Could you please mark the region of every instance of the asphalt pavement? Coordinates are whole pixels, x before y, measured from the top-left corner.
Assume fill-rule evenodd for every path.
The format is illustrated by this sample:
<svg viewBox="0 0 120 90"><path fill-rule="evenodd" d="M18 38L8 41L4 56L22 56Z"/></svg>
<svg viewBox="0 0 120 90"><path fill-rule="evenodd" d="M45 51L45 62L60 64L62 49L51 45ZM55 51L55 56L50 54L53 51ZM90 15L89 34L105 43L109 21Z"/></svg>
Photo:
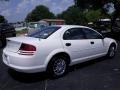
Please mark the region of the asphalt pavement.
<svg viewBox="0 0 120 90"><path fill-rule="evenodd" d="M70 66L69 72L68 74L60 78L56 79L50 79L46 73L27 74L17 72L9 68L5 65L3 64L2 59L2 49L0 49L0 90L120 90L120 45L119 45L116 56L112 59L107 59L103 57L87 62L72 66L71 68Z"/></svg>

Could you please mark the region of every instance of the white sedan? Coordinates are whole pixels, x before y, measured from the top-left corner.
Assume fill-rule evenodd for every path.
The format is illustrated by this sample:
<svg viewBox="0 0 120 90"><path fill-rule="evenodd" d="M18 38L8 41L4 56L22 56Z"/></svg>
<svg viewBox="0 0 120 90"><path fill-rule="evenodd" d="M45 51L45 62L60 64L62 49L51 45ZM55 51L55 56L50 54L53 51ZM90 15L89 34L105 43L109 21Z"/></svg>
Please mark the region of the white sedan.
<svg viewBox="0 0 120 90"><path fill-rule="evenodd" d="M94 30L88 27L83 26L71 25L61 25L59 26L51 26L44 29L44 30L32 33L26 36L10 38L7 39L7 45L4 49L3 52L3 62L8 66L11 68L15 69L17 71L28 73L34 73L38 72L47 71L49 74L50 75L54 77L58 77L63 75L66 73L69 66L76 64L93 59L104 56L111 58L115 56L115 53L117 48L117 44L115 40L110 38L103 37L101 34Z"/></svg>

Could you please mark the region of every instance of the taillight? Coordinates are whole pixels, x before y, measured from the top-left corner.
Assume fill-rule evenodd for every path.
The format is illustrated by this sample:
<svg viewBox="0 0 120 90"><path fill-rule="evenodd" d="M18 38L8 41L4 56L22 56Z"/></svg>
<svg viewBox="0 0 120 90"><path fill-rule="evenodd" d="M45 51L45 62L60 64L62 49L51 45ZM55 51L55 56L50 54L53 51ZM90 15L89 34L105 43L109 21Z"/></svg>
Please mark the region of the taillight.
<svg viewBox="0 0 120 90"><path fill-rule="evenodd" d="M32 45L28 44L22 43L19 49L19 54L22 55L34 55L35 51L36 51L36 47Z"/></svg>

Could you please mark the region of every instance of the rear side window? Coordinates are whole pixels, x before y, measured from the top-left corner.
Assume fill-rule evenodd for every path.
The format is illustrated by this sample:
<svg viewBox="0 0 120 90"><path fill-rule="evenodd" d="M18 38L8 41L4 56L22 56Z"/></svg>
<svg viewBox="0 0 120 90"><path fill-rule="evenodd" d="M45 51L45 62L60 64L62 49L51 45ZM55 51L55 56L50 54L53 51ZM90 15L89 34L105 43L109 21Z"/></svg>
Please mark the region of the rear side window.
<svg viewBox="0 0 120 90"><path fill-rule="evenodd" d="M62 27L47 27L41 30L39 30L35 32L28 34L29 37L32 37L46 39L47 38L59 29Z"/></svg>
<svg viewBox="0 0 120 90"><path fill-rule="evenodd" d="M68 30L64 33L63 38L65 40L74 40L85 39L85 36L81 28L72 28Z"/></svg>

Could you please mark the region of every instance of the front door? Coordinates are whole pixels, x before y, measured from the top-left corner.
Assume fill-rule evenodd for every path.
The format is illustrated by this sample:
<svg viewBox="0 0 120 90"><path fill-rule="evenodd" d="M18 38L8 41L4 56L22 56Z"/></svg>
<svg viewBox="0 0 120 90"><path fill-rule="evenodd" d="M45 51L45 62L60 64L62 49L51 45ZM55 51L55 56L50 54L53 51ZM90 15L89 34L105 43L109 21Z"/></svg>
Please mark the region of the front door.
<svg viewBox="0 0 120 90"><path fill-rule="evenodd" d="M90 51L92 56L95 56L104 54L106 49L105 48L104 44L104 40L101 34L100 34L94 30L87 28L83 28L83 32L84 32L86 37L86 41L90 43L91 45L91 50Z"/></svg>

